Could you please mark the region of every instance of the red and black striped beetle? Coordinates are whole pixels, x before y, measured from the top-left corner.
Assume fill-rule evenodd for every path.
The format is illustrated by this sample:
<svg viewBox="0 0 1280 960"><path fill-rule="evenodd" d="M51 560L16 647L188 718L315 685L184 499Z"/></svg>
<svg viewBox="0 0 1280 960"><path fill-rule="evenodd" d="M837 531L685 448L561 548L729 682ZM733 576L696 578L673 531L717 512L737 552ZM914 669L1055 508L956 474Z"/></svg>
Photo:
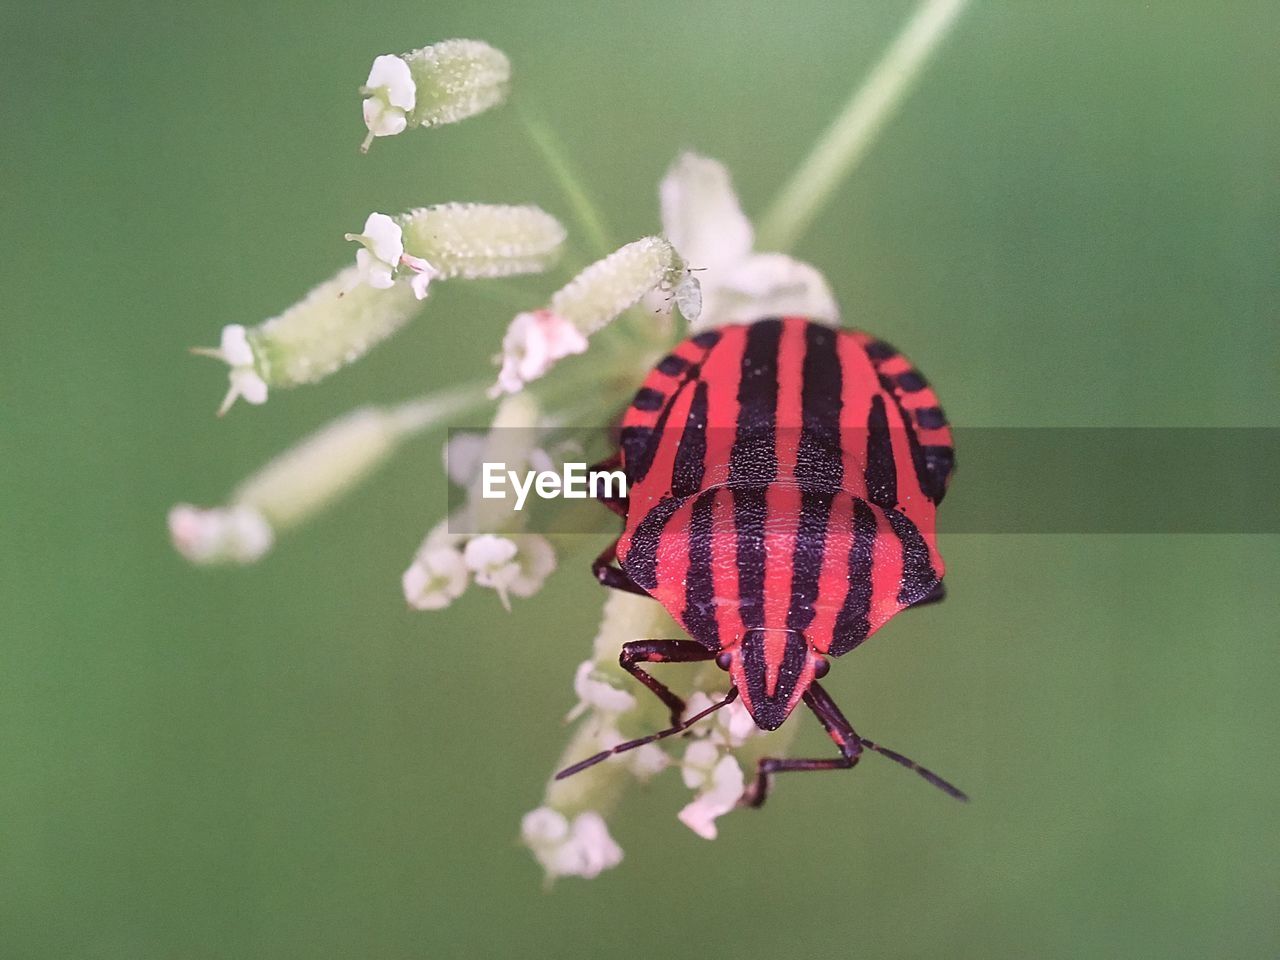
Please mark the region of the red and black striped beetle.
<svg viewBox="0 0 1280 960"><path fill-rule="evenodd" d="M642 640L624 644L619 663L670 707L671 727L592 756L557 773L562 779L617 753L675 734L740 696L760 729L777 729L802 700L813 711L841 752L831 759L763 758L742 803L763 804L773 772L851 768L868 748L913 770L955 798L967 799L960 790L902 755L859 736L818 681L830 669L827 658L845 655L901 610L942 598L943 565L934 537L935 513L955 464L950 429L936 397L921 374L895 348L860 331L838 330L797 316L713 329L686 339L653 368L623 417L620 450L606 465L621 466L628 478L628 497L609 504L625 518L625 530L593 564L601 584L656 598L693 638ZM712 660L728 673L732 686L726 698L694 717L682 719L685 703L639 664Z"/></svg>

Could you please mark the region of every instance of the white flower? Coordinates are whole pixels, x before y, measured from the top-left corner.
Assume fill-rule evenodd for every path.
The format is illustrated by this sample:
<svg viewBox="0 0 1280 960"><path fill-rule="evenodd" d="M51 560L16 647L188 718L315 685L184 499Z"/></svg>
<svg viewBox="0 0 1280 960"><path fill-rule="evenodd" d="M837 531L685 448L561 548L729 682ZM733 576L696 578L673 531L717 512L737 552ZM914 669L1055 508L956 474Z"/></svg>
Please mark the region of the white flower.
<svg viewBox="0 0 1280 960"><path fill-rule="evenodd" d="M530 534L521 535L519 545L511 539L490 534L473 537L466 545L463 555L466 566L474 573L477 585L494 588L505 607L510 610L509 595L528 598L539 590L556 565L554 552L549 542L541 536Z"/></svg>
<svg viewBox="0 0 1280 960"><path fill-rule="evenodd" d="M407 63L399 57L392 55L382 55L374 59L367 81L360 91L367 96L362 105L363 118L370 133L361 150L366 151L373 138L399 134L407 127L407 113L413 110L416 103L416 86Z"/></svg>
<svg viewBox="0 0 1280 960"><path fill-rule="evenodd" d="M376 212L369 215L360 234L346 234L345 239L363 244L363 248L356 253L357 268L363 281L376 289L389 289L394 283L394 273L404 253L402 228L389 216Z"/></svg>
<svg viewBox="0 0 1280 960"><path fill-rule="evenodd" d="M242 397L252 405L260 405L266 402L268 395L268 385L258 371L255 355L247 337L247 330L241 325L233 324L222 327L219 348L193 348L191 352L221 360L229 365L229 388L217 412L220 417L230 408L237 398Z"/></svg>
<svg viewBox="0 0 1280 960"><path fill-rule="evenodd" d="M635 708L636 701L633 695L595 676L595 662L589 659L580 664L575 674L574 689L579 701L566 717L566 722L572 721L590 709L606 715L617 715Z"/></svg>
<svg viewBox="0 0 1280 960"><path fill-rule="evenodd" d="M701 790L696 799L682 809L678 815L679 820L704 839L715 839L717 835L715 820L735 808L744 791L745 779L741 768L734 756L725 754L711 770L696 781ZM706 752L707 741L695 741L685 755L688 763L688 752L692 752L696 747L701 747L700 753ZM702 773L695 765L695 772ZM686 776L686 784L691 778Z"/></svg>
<svg viewBox="0 0 1280 960"><path fill-rule="evenodd" d="M715 744L731 748L738 748L749 738L761 733L741 700L736 700L716 710L714 715L692 728L693 735L707 737ZM724 694L695 691L686 699L686 707L682 717L686 720L710 708L724 699Z"/></svg>
<svg viewBox="0 0 1280 960"><path fill-rule="evenodd" d="M173 545L189 561L200 564L209 564L229 562L245 564L257 560L270 549L274 538L273 530L263 516L251 507L239 505L222 508L202 509L189 504L181 504L172 508L168 516L168 527Z"/></svg>
<svg viewBox="0 0 1280 960"><path fill-rule="evenodd" d="M521 839L533 852L546 871L549 878L560 876L578 876L590 879L622 862L622 851L610 835L602 817L596 811L586 811L580 814L570 823L562 813L544 806L527 813L521 821Z"/></svg>
<svg viewBox="0 0 1280 960"><path fill-rule="evenodd" d="M468 571L462 555L457 549L449 546L435 546L421 550L402 576L402 586L405 598L411 607L420 610L435 610L445 608L466 589Z"/></svg>
<svg viewBox="0 0 1280 960"><path fill-rule="evenodd" d="M753 253L754 230L743 213L726 168L715 160L689 152L682 154L669 169L659 189L664 233L690 267L697 272L701 288L701 311L692 327L696 330L727 324L750 322L767 315L803 315L833 325L838 322L838 310L827 282L815 268L781 253ZM676 298L683 314L694 295L677 287Z"/></svg>
<svg viewBox="0 0 1280 960"><path fill-rule="evenodd" d="M548 309L519 313L511 323L503 340L500 370L497 383L490 392L493 396L520 391L524 385L543 376L557 360L570 355L583 353L587 348L587 339L572 322Z"/></svg>

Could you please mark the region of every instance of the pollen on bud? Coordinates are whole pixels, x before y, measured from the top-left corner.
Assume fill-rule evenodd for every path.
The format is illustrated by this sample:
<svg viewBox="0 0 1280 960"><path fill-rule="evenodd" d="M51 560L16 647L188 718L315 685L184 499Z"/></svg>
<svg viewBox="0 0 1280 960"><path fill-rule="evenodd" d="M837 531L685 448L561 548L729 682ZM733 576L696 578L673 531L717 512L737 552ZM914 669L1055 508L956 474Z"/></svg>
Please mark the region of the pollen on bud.
<svg viewBox="0 0 1280 960"><path fill-rule="evenodd" d="M543 376L558 359L585 351L588 338L655 290L665 291L693 310L698 298L696 282L671 244L659 237L646 237L624 246L584 269L572 281L553 295L545 309L517 314L507 330L499 360L502 369L490 395L519 392L526 384Z"/></svg>
<svg viewBox="0 0 1280 960"><path fill-rule="evenodd" d="M447 203L413 210L396 219L403 232L404 254L426 261L438 279L463 278L470 279L502 277L541 272L551 265L559 255L566 236L565 228L557 219L536 206L465 203Z"/></svg>
<svg viewBox="0 0 1280 960"><path fill-rule="evenodd" d="M650 291L656 289L674 289L686 276L685 264L671 244L660 237L649 236L625 245L603 259L587 267L566 286L553 295L548 306L553 312L570 320L585 335L590 335L608 324L623 312L636 304Z"/></svg>
<svg viewBox="0 0 1280 960"><path fill-rule="evenodd" d="M374 138L395 135L412 128L433 126L460 121L501 104L506 98L511 74L510 62L504 53L481 41L453 38L401 55L384 55L376 58L361 93L365 95L361 110L369 133L361 149L366 152Z"/></svg>

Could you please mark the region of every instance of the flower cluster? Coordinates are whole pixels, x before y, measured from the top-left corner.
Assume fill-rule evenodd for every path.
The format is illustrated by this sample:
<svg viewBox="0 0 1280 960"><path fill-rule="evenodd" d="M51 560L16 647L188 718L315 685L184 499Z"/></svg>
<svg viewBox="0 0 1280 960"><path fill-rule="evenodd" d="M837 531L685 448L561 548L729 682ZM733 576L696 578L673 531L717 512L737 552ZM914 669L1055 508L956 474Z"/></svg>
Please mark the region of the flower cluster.
<svg viewBox="0 0 1280 960"><path fill-rule="evenodd" d="M491 375L387 407L364 407L339 418L269 462L215 507L175 506L168 516L173 546L190 562L248 564L260 560L287 530L315 516L369 477L409 440L496 405L489 432L456 436L447 446L447 474L466 494L463 504L428 530L401 578L406 602L419 611L439 610L458 600L470 583L495 591L502 606L535 593L556 568L555 548L507 506L476 496L474 464L484 460L531 464L547 462L572 411L617 412L656 359L687 333L775 314L800 314L835 325L840 321L830 287L818 270L781 252L758 251L755 229L743 212L724 165L704 156L684 152L669 168L658 189L662 234L642 237L579 269L570 282L511 317ZM543 273L563 254L567 231L554 216L529 205L442 203L394 215L373 212L348 240L361 244L354 261L314 288L292 307L256 326L224 326L218 348L196 350L228 364L230 384L220 414L239 398L261 405L275 389L315 383L357 360L421 313L433 283ZM689 734L612 755L564 780L548 779L541 805L524 817L520 835L548 876L594 877L623 858L605 822L628 786L674 767L692 796L677 818L701 837L715 838L718 820L740 803L759 756L785 754L793 724L762 735L740 703L731 703L690 727ZM361 89L366 151L374 139L463 120L503 103L511 78L507 56L479 40L446 40L405 54L377 56ZM591 655L573 674L573 731L558 768L667 727L667 709L622 670L617 657L625 641L680 634L663 607L647 597L611 593ZM793 240L834 183L857 159L963 4L963 0L930 0L787 187L765 221L767 236ZM544 132L530 128L531 141L563 184L580 228L605 250L603 223ZM686 719L725 699L725 675L709 663L685 673ZM589 366L557 362L591 352Z"/></svg>

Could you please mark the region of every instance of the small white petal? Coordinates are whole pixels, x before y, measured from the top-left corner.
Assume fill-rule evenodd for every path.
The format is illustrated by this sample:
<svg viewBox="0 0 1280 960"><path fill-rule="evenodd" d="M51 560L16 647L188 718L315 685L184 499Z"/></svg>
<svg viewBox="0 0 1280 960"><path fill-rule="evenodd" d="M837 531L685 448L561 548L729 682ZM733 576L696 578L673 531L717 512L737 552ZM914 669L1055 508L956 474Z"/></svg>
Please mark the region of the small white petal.
<svg viewBox="0 0 1280 960"><path fill-rule="evenodd" d="M443 455L445 470L450 482L461 488L467 488L479 477L483 460L487 449L487 439L484 434L471 432L459 432L452 434L443 449Z"/></svg>
<svg viewBox="0 0 1280 960"><path fill-rule="evenodd" d="M588 811L579 815L573 822L568 845L575 855L575 874L588 879L593 878L603 871L617 865L622 860L622 850L612 838L602 817L594 811Z"/></svg>
<svg viewBox="0 0 1280 960"><path fill-rule="evenodd" d="M681 766L682 779L688 788L696 790L701 789L709 783L714 769L721 756L721 751L718 745L710 740L694 740L686 749Z"/></svg>
<svg viewBox="0 0 1280 960"><path fill-rule="evenodd" d="M636 704L635 698L629 693L593 676L595 665L593 661L588 660L580 664L575 674L574 689L580 703L605 714L615 715L631 710Z"/></svg>
<svg viewBox="0 0 1280 960"><path fill-rule="evenodd" d="M404 253L402 228L389 216L375 211L367 217L360 239L378 260L393 266L399 262Z"/></svg>
<svg viewBox="0 0 1280 960"><path fill-rule="evenodd" d="M225 325L221 331L219 351L222 359L233 367L246 366L252 366L254 362L254 355L248 342L245 327L237 324Z"/></svg>
<svg viewBox="0 0 1280 960"><path fill-rule="evenodd" d="M501 360L502 364L498 379L499 392L516 393L526 384L543 376L555 362L566 356L586 352L588 339L569 320L549 310L539 310L519 314L513 319L503 340Z"/></svg>
<svg viewBox="0 0 1280 960"><path fill-rule="evenodd" d="M371 97L364 100L362 104L362 114L367 128L372 136L377 137L393 136L403 132L407 126L407 120L404 112L397 108L388 106L380 99Z"/></svg>
<svg viewBox="0 0 1280 960"><path fill-rule="evenodd" d="M532 596L541 589L546 580L554 571L557 565L554 549L546 538L533 534L524 534L519 536L517 557L518 573L510 582L509 589L514 596L525 598Z"/></svg>
<svg viewBox="0 0 1280 960"><path fill-rule="evenodd" d="M467 569L461 554L456 550L445 547L421 552L402 576L402 588L407 602L417 610L433 610L445 608L464 591L467 583Z"/></svg>
<svg viewBox="0 0 1280 960"><path fill-rule="evenodd" d="M399 57L392 55L381 55L374 59L366 84L366 90L370 92L380 91L390 105L406 111L412 110L416 101L416 86L407 63Z"/></svg>
<svg viewBox="0 0 1280 960"><path fill-rule="evenodd" d="M717 837L715 819L734 809L744 790L745 780L742 770L734 757L726 755L716 765L711 776L711 785L692 802L682 809L678 815L679 820L700 836L710 840Z"/></svg>
<svg viewBox="0 0 1280 960"><path fill-rule="evenodd" d="M513 560L517 552L516 544L509 539L488 534L475 537L468 542L464 550L464 559L468 568L478 574L504 567Z"/></svg>
<svg viewBox="0 0 1280 960"><path fill-rule="evenodd" d="M194 563L207 564L230 562L244 564L257 560L269 550L273 542L274 534L269 524L256 510L243 505L220 508L203 509L187 504L179 504L171 510L168 517L168 526L173 545L185 558Z"/></svg>
<svg viewBox="0 0 1280 960"><path fill-rule="evenodd" d="M388 289L395 285L392 268L376 258L368 250L362 249L356 252L356 263L362 279L369 286L378 289Z"/></svg>
<svg viewBox="0 0 1280 960"><path fill-rule="evenodd" d="M667 753L655 744L650 743L624 754L633 775L642 782L650 779L670 765L671 761Z"/></svg>
<svg viewBox="0 0 1280 960"><path fill-rule="evenodd" d="M569 834L569 824L564 815L546 806L542 806L526 813L521 821L521 835L524 842L531 847L539 847L549 845L557 845L566 840Z"/></svg>
<svg viewBox="0 0 1280 960"><path fill-rule="evenodd" d="M839 311L827 281L816 268L782 253L753 254L724 275L714 293L714 302L706 302L697 328L703 329L724 324L751 322L765 316L804 316L833 325L839 322Z"/></svg>
<svg viewBox="0 0 1280 960"><path fill-rule="evenodd" d="M754 240L754 232L751 224L742 211L728 172L724 165L712 159L689 151L676 158L660 185L661 213L664 233L690 267L705 269L713 277L718 271L730 268L750 254Z"/></svg>

